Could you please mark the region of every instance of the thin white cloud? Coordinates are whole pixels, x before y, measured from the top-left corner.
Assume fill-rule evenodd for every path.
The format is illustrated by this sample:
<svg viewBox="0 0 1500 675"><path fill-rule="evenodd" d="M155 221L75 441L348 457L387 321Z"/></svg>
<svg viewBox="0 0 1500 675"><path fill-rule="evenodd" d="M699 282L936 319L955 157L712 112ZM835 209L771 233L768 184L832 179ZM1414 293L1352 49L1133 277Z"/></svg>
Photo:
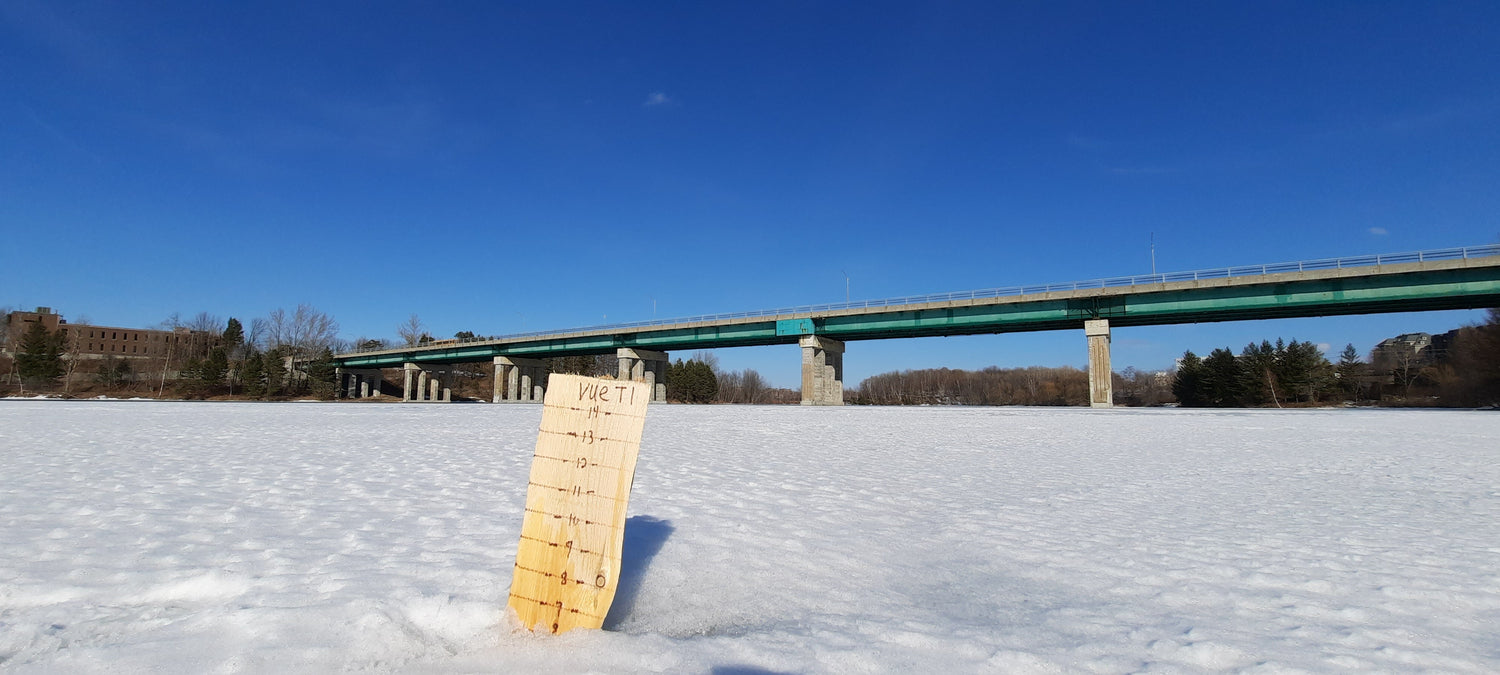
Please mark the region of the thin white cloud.
<svg viewBox="0 0 1500 675"><path fill-rule="evenodd" d="M1388 232L1385 228L1379 227L1372 227L1368 228L1368 232L1373 235L1380 236L1384 236L1388 234Z"/></svg>
<svg viewBox="0 0 1500 675"><path fill-rule="evenodd" d="M652 107L665 105L674 101L663 92L657 91L649 94L643 105L647 107Z"/></svg>

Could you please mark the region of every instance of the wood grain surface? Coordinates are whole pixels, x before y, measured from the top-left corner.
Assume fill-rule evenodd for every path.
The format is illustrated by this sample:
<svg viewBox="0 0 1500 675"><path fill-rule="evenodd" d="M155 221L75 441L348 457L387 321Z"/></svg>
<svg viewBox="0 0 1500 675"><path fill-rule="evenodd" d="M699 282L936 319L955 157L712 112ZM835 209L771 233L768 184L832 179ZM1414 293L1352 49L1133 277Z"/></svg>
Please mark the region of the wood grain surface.
<svg viewBox="0 0 1500 675"><path fill-rule="evenodd" d="M531 468L525 512L508 604L527 627L559 633L575 628L600 628L616 592L627 507L650 393L646 384L552 373L549 377L536 449Z"/></svg>

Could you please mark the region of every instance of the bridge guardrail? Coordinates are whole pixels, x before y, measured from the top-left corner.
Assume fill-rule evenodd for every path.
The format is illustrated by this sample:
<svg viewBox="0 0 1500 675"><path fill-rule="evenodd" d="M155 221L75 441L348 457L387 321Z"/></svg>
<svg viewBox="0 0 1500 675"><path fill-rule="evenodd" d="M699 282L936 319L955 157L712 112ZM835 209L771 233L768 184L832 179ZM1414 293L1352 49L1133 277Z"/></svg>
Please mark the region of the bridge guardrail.
<svg viewBox="0 0 1500 675"><path fill-rule="evenodd" d="M774 317L851 309L861 309L964 300L970 300L1054 292L1275 274L1281 273L1365 267L1394 264L1500 256L1500 243L1482 246L1449 248L1389 254L1368 255L1219 268L1204 270L1102 278L1090 280L1039 285L1007 287L848 302L808 305L786 308L607 324L560 330L536 331L460 339L458 345L545 336L564 336L613 330L719 321L747 318ZM368 349L357 349L350 353L397 350L401 347L381 347Z"/></svg>

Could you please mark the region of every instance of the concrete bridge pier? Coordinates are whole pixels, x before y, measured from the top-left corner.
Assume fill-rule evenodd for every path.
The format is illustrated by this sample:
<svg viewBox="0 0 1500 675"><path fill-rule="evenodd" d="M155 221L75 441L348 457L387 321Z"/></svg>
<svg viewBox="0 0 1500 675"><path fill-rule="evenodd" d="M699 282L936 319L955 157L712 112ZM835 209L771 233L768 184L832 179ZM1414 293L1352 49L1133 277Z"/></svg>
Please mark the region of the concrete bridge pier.
<svg viewBox="0 0 1500 675"><path fill-rule="evenodd" d="M446 402L451 401L451 390L442 386L446 379L446 371L428 370L417 363L403 363L404 376L403 383L403 402Z"/></svg>
<svg viewBox="0 0 1500 675"><path fill-rule="evenodd" d="M379 396L379 384L382 378L382 372L377 369L340 369L338 371L341 385L340 390L346 398L354 399L359 398L368 398L374 395Z"/></svg>
<svg viewBox="0 0 1500 675"><path fill-rule="evenodd" d="M1109 321L1105 319L1085 320L1084 327L1088 345L1088 375L1091 407L1100 408L1112 407L1112 377L1110 344L1111 340Z"/></svg>
<svg viewBox="0 0 1500 675"><path fill-rule="evenodd" d="M618 380L645 382L652 393L651 402L666 402L666 374L670 363L668 354L664 352L630 348L621 348L617 350L618 368Z"/></svg>
<svg viewBox="0 0 1500 675"><path fill-rule="evenodd" d="M845 349L845 342L808 334L800 338L799 344L802 348L802 405L843 405L843 356Z"/></svg>
<svg viewBox="0 0 1500 675"><path fill-rule="evenodd" d="M403 389L402 402L416 401L420 391L414 387L418 382L418 373L422 372L420 366L414 363L403 363Z"/></svg>
<svg viewBox="0 0 1500 675"><path fill-rule="evenodd" d="M498 356L493 358L495 370L492 402L511 401L539 401L544 400L546 372L544 362L540 360L514 357Z"/></svg>

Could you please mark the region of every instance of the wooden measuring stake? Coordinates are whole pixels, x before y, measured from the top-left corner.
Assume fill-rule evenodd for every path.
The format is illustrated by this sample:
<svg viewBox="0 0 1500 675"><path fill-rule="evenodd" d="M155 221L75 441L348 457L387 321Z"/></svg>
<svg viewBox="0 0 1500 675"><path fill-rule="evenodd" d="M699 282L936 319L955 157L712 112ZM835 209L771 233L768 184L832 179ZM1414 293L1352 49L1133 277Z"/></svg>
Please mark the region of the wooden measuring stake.
<svg viewBox="0 0 1500 675"><path fill-rule="evenodd" d="M600 628L616 592L627 507L651 389L643 383L554 374L549 377L536 449L531 469L524 517L508 604L528 628L560 633L575 628Z"/></svg>

